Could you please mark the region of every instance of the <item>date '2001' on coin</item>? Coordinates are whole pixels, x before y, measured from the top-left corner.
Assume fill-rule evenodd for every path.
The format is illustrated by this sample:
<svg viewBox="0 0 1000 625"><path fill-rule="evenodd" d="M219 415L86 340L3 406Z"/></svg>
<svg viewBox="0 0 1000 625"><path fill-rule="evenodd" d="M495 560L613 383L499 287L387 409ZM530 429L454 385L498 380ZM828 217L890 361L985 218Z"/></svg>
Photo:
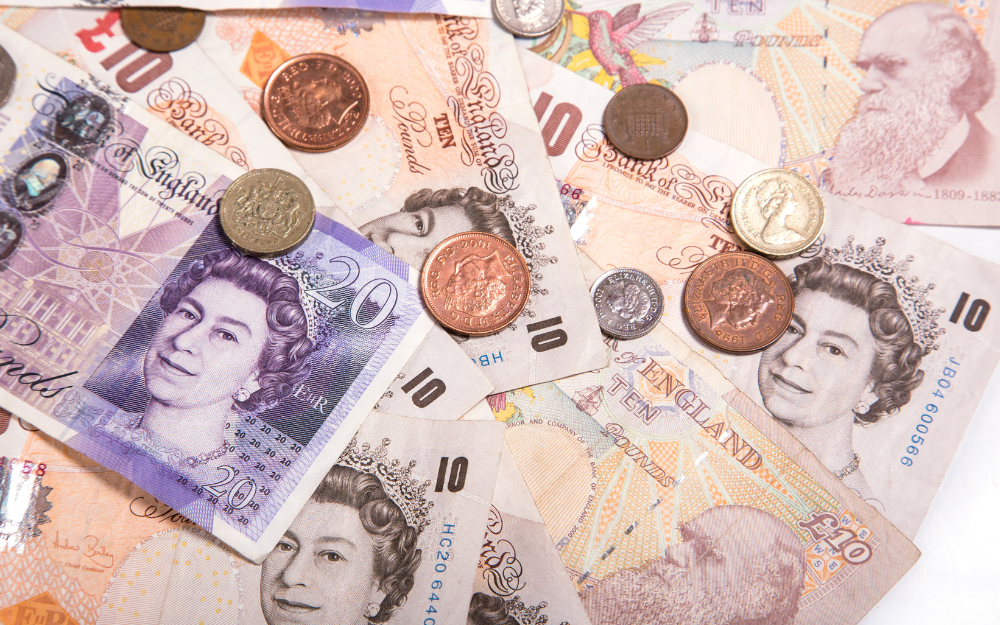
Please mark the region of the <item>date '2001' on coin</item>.
<svg viewBox="0 0 1000 625"><path fill-rule="evenodd" d="M500 237L483 232L466 232L454 235L441 242L429 255L421 273L421 289L427 309L443 326L455 332L472 336L493 334L503 329L519 316L527 301L530 290L530 273L526 262L514 246Z"/></svg>
<svg viewBox="0 0 1000 625"><path fill-rule="evenodd" d="M691 328L697 336L717 349L739 353L754 352L765 348L782 336L792 319L794 303L791 286L786 276L775 264L759 256L744 252L725 252L709 258L700 264L689 277L684 289L683 312Z"/></svg>

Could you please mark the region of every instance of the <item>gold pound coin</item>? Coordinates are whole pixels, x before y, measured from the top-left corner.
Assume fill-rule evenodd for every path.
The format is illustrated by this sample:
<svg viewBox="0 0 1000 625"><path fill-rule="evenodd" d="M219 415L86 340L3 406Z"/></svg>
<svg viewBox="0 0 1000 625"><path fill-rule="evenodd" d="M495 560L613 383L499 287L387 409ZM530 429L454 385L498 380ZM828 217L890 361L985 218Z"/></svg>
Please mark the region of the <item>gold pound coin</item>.
<svg viewBox="0 0 1000 625"><path fill-rule="evenodd" d="M806 178L796 173L782 169L767 169L752 175L739 186L732 199L731 220L736 234L749 249L773 258L788 258L802 253L816 241L824 226L826 213L825 202L818 188Z"/></svg>
<svg viewBox="0 0 1000 625"><path fill-rule="evenodd" d="M312 229L316 214L314 202L310 192L301 179L281 169L259 169L244 174L231 184L221 199L220 208L220 221L223 231L236 248L249 255L267 257L284 255L302 243L308 236Z"/></svg>

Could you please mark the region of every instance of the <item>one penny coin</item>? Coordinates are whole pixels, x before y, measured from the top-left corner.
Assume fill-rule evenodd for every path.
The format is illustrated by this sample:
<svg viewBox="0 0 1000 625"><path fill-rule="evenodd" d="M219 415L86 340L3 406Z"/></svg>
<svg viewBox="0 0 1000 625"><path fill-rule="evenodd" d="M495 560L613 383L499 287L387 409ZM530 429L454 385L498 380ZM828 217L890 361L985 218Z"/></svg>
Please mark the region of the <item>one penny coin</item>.
<svg viewBox="0 0 1000 625"><path fill-rule="evenodd" d="M274 70L264 88L263 104L264 118L271 129L284 143L296 148L309 151L329 151L342 146L351 140L363 127L368 117L370 105L370 93L361 73L347 61L329 54L312 53L293 57Z"/></svg>
<svg viewBox="0 0 1000 625"><path fill-rule="evenodd" d="M206 22L206 15L204 11L178 8L122 8L121 13L121 23L126 36L139 47L155 52L172 52L188 46L198 38Z"/></svg>
<svg viewBox="0 0 1000 625"><path fill-rule="evenodd" d="M820 234L824 225L826 213L824 199L815 185L806 178L794 172L782 169L769 169L751 175L738 188L733 197L731 212L731 220L737 235L750 249L772 257L785 258L799 254L812 245Z"/></svg>
<svg viewBox="0 0 1000 625"><path fill-rule="evenodd" d="M259 169L244 174L231 184L221 199L220 220L224 232L236 248L250 255L268 257L286 254L304 241L312 229L316 211L311 193L301 179L281 169Z"/></svg>
<svg viewBox="0 0 1000 625"><path fill-rule="evenodd" d="M690 326L696 335L717 349L739 353L753 352L763 349L775 341L784 333L792 318L794 302L790 283L782 271L768 259L746 252L725 252L709 258L700 264L689 277L683 293L683 312Z"/></svg>
<svg viewBox="0 0 1000 625"><path fill-rule="evenodd" d="M14 61L6 50L0 45L0 106L6 103L13 91L16 77L16 67Z"/></svg>
<svg viewBox="0 0 1000 625"><path fill-rule="evenodd" d="M445 327L457 333L473 336L487 335L500 331L518 317L526 304L530 290L530 275L528 265L515 247L505 240L492 234L477 232L465 232L448 237L432 250L422 270L421 287L425 304L432 315Z"/></svg>
<svg viewBox="0 0 1000 625"><path fill-rule="evenodd" d="M688 123L688 116L683 103L671 90L656 84L646 83L625 87L614 96L606 107L604 118L605 132L610 142L622 153L632 158L646 160L662 158L677 149L686 134Z"/></svg>
<svg viewBox="0 0 1000 625"><path fill-rule="evenodd" d="M628 340L643 336L651 331L661 319L664 307L664 297L659 286L651 276L639 270L630 268L616 268L605 273L592 285L591 294L601 329L608 335L621 340Z"/></svg>
<svg viewBox="0 0 1000 625"><path fill-rule="evenodd" d="M494 15L501 25L517 37L537 37L547 34L556 28L562 20L564 5L563 0L492 0L492 6Z"/></svg>

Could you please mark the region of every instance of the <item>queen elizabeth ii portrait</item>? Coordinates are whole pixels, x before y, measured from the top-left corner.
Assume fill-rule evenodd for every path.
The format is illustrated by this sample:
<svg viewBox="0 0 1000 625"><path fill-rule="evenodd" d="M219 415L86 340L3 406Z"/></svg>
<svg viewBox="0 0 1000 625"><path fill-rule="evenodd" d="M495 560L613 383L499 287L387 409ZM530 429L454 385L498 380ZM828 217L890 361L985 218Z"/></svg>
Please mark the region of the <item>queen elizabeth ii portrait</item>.
<svg viewBox="0 0 1000 625"><path fill-rule="evenodd" d="M354 441L327 474L309 500L265 560L261 568L260 591L261 610L268 625L364 625L390 622L406 601L422 558L417 542L432 504L424 500L421 488L411 489L407 469L380 460L378 455L390 441L383 438L383 444L370 456L367 444L359 449Z"/></svg>
<svg viewBox="0 0 1000 625"><path fill-rule="evenodd" d="M142 376L149 401L141 413L124 413L112 422L117 434L147 448L163 450L161 457L183 472L211 474L233 448L226 436L228 422L239 413L255 413L290 395L295 385L308 378L314 345L308 334L308 325L297 281L270 263L225 248L208 252L165 286L158 301L163 317L151 338L142 361ZM97 393L107 398L114 390Z"/></svg>
<svg viewBox="0 0 1000 625"><path fill-rule="evenodd" d="M893 285L855 267L823 258L814 258L796 266L791 280L795 301L794 317L784 335L761 354L756 380L765 408L813 452L822 463L859 495L880 510L884 508L867 481L853 443L854 427L873 426L898 411L910 401L912 391L920 385L925 374L918 368L927 349L916 341L914 331Z"/></svg>

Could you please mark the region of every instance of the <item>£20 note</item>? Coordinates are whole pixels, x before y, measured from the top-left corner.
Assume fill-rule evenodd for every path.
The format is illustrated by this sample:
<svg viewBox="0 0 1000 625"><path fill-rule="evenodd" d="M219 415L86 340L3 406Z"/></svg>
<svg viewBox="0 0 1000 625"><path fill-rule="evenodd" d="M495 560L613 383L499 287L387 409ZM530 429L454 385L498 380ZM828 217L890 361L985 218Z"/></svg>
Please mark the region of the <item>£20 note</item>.
<svg viewBox="0 0 1000 625"><path fill-rule="evenodd" d="M431 326L423 313L409 268L349 229L321 215L310 238L294 254L266 262L232 250L217 224L218 198L242 170L210 149L181 135L112 90L10 31L3 31L3 45L18 62L19 73L0 138L4 146L3 281L5 385L0 402L51 435L124 475L253 559L264 556L297 510Z"/></svg>

